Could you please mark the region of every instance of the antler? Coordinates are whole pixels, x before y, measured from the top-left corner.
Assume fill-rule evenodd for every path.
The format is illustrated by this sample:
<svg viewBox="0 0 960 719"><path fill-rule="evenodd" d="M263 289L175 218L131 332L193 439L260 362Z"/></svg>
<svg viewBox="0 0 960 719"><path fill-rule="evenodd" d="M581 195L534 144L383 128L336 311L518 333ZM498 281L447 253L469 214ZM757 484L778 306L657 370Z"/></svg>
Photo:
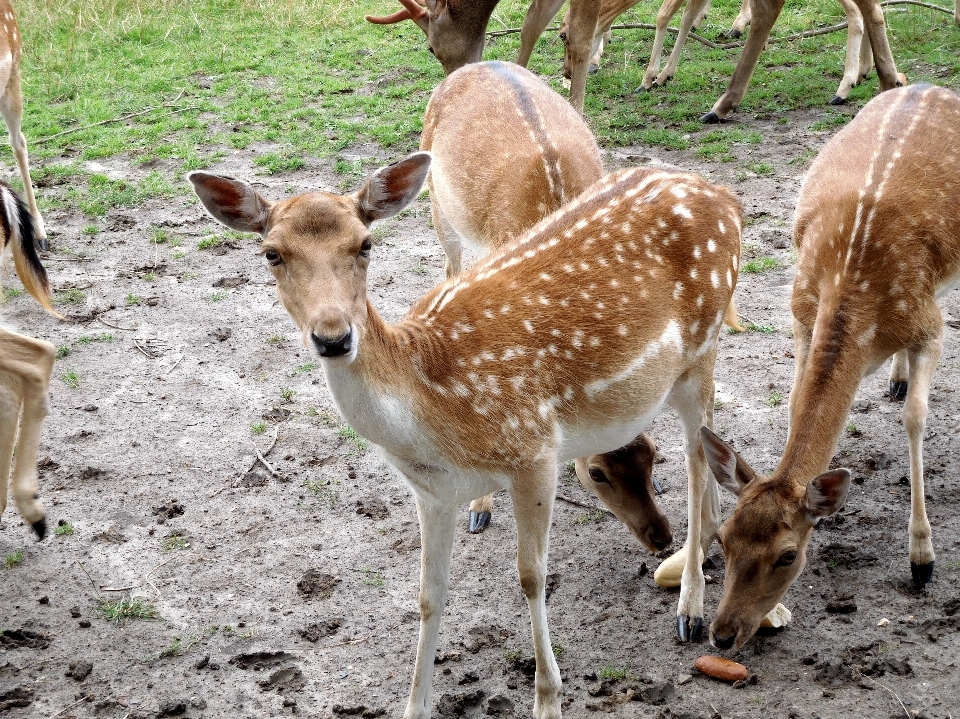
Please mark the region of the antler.
<svg viewBox="0 0 960 719"><path fill-rule="evenodd" d="M366 15L364 19L374 24L393 24L401 22L408 19L413 21L419 25L426 19L427 12L425 6L414 0L398 0L405 8L387 16L378 16Z"/></svg>

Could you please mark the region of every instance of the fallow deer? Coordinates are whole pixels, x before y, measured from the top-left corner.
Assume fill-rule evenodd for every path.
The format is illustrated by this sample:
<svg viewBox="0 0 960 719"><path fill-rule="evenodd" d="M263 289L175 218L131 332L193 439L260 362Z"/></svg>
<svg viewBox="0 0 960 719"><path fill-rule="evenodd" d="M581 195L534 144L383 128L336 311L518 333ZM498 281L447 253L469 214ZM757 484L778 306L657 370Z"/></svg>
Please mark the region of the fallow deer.
<svg viewBox="0 0 960 719"><path fill-rule="evenodd" d="M665 403L676 409L684 429L688 479L688 544L710 547L718 521L718 497L700 445L698 428L710 419L718 335L736 283L741 230L740 205L730 192L691 174L629 168L607 176L511 244L425 294L398 325L386 325L365 295L373 245L370 224L399 212L417 196L429 170L430 154L420 152L376 172L358 192L342 196L317 191L271 203L245 182L197 171L188 176L212 217L237 230L258 233L281 300L320 360L335 404L353 429L376 445L414 491L422 539L420 636L406 719L428 718L440 619L446 596L457 505L501 488L511 493L517 526L519 578L530 611L536 663L534 717L554 719L561 715L561 682L548 631L544 593L548 542L559 460L612 451L636 437ZM704 580L695 552L688 552L678 610L678 628L684 640L702 631Z"/></svg>
<svg viewBox="0 0 960 719"><path fill-rule="evenodd" d="M736 510L719 531L726 560L724 594L711 628L712 643L720 648L739 647L753 635L761 618L779 601L803 567L812 528L820 518L836 512L846 500L851 475L847 469L827 470L861 381L891 356L895 358L890 378L892 394L906 383L903 423L908 442L911 488L909 552L913 581L921 587L931 580L935 555L925 508L922 451L929 391L943 343L943 320L936 300L960 282L960 95L928 84L881 93L823 148L803 181L793 232L799 255L793 293L796 375L789 402L789 433L783 457L770 478L756 475L745 460L707 429L702 430L705 449L716 480L739 496Z"/></svg>
<svg viewBox="0 0 960 719"><path fill-rule="evenodd" d="M54 345L0 327L0 517L6 509L12 464L12 486L14 501L20 514L32 527L41 540L46 532L45 512L38 498L38 482L37 461L40 434L48 405L48 388L56 353ZM12 253L16 271L27 291L52 315L60 316L51 306L49 280L35 249L36 229L31 215L20 198L4 183L0 185L0 256L9 247ZM13 462L15 445L17 458Z"/></svg>
<svg viewBox="0 0 960 719"><path fill-rule="evenodd" d="M30 213L34 218L36 242L41 249L47 249L46 234L42 217L38 209L31 182L26 141L21 129L23 113L20 66L22 51L22 40L10 0L0 0L0 15L2 19L3 31L0 35L0 112L8 129L11 143L19 168Z"/></svg>

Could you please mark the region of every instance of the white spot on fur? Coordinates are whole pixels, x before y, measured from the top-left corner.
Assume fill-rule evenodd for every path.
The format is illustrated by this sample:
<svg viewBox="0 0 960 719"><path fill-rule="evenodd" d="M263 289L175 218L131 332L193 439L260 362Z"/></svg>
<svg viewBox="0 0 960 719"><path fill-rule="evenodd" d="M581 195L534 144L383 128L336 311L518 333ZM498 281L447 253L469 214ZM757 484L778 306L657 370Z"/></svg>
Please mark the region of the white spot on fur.
<svg viewBox="0 0 960 719"><path fill-rule="evenodd" d="M712 270L710 275L711 279L711 283L714 288L719 288L719 276L717 270Z"/></svg>

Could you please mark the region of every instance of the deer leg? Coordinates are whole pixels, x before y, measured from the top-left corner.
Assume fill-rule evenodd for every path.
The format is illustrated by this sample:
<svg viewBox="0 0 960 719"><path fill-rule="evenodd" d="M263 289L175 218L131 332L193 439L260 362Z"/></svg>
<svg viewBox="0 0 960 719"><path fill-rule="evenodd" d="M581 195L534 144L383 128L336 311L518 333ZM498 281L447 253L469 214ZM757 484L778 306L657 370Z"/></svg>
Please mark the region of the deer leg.
<svg viewBox="0 0 960 719"><path fill-rule="evenodd" d="M858 84L860 78L862 48L864 44L864 21L854 1L850 0L839 0L847 17L848 33L843 77L834 97L828 103L832 105L841 105L846 103L851 89ZM869 40L865 43L869 48Z"/></svg>
<svg viewBox="0 0 960 719"><path fill-rule="evenodd" d="M692 30L698 31L708 14L710 9L712 0L708 0L701 9L694 21L692 25Z"/></svg>
<svg viewBox="0 0 960 719"><path fill-rule="evenodd" d="M527 66L537 41L547 26L557 13L565 0L534 0L529 7L525 17L521 32L521 48L516 62L523 67Z"/></svg>
<svg viewBox="0 0 960 719"><path fill-rule="evenodd" d="M887 36L884 15L878 0L854 0L863 18L867 35L868 35L880 84L881 92L904 84L905 80L897 72L894 60Z"/></svg>
<svg viewBox="0 0 960 719"><path fill-rule="evenodd" d="M434 226L440 243L446 255L445 268L445 275L448 280L461 272L462 268L462 257L463 245L459 234L448 221L440 209L437 202L434 198L431 202L431 213ZM431 182L430 193L432 198L436 197Z"/></svg>
<svg viewBox="0 0 960 719"><path fill-rule="evenodd" d="M788 426L792 425L797 402L799 398L802 381L812 339L812 330L795 319L793 325L795 344L794 350L795 362L795 377L788 401Z"/></svg>
<svg viewBox="0 0 960 719"><path fill-rule="evenodd" d="M768 39L773 26L783 7L784 0L752 0L751 6L752 20L752 30L747 39L726 92L717 101L710 112L701 117L701 122L712 124L720 122L737 109L744 95L764 46Z"/></svg>
<svg viewBox="0 0 960 719"><path fill-rule="evenodd" d="M750 0L743 0L739 14L732 24L731 29L724 33L725 37L732 39L736 39L742 36L746 28L751 22L751 11Z"/></svg>
<svg viewBox="0 0 960 719"><path fill-rule="evenodd" d="M14 67L4 94L0 98L0 113L3 117L8 129L12 148L17 161L24 186L24 193L30 213L34 219L38 238L41 249L47 249L48 245L43 219L38 209L31 182L26 140L21 130L22 116L23 111L19 67Z"/></svg>
<svg viewBox="0 0 960 719"><path fill-rule="evenodd" d="M598 72L600 68L603 54L606 46L612 39L612 30L608 28L603 32L598 34L594 42L595 51L589 62L588 74L594 74Z"/></svg>
<svg viewBox="0 0 960 719"><path fill-rule="evenodd" d="M908 381L910 370L910 362L909 355L907 350L902 350L894 355L892 363L889 381L889 394L891 401L904 401L908 393L909 382Z"/></svg>
<svg viewBox="0 0 960 719"><path fill-rule="evenodd" d="M649 90L654 86L659 70L662 51L666 36L666 30L671 20L679 9L684 0L664 0L659 9L656 20L656 28L654 44L651 53L650 61L639 90Z"/></svg>
<svg viewBox="0 0 960 719"><path fill-rule="evenodd" d="M861 80L867 78L873 68L873 56L872 49L868 36L864 33L860 47L860 59L858 73Z"/></svg>
<svg viewBox="0 0 960 719"><path fill-rule="evenodd" d="M675 384L668 397L668 402L677 412L684 431L684 445L688 478L688 536L685 544L686 560L681 578L681 588L677 614L678 635L681 641L701 641L703 634L705 580L696 547L702 548L705 556L715 537L719 524L719 497L714 504L712 497L717 494L716 483L707 469L706 457L701 444L699 429L709 421L709 406L714 394L712 370L716 352L715 348L704 357L699 367ZM706 499L708 495L707 482L713 483L711 499Z"/></svg>
<svg viewBox="0 0 960 719"><path fill-rule="evenodd" d="M403 717L407 719L430 719L432 683L441 618L447 596L451 556L456 520L456 505L436 504L418 494L415 498L421 535L420 614L420 628L411 693Z"/></svg>
<svg viewBox="0 0 960 719"><path fill-rule="evenodd" d="M931 530L925 506L922 447L927 415L929 391L942 348L942 328L940 335L919 349L910 351L909 358L909 383L903 413L904 427L907 433L910 463L911 495L911 513L909 523L909 550L912 576L916 587L921 588L932 579L934 568L935 553L933 548Z"/></svg>
<svg viewBox="0 0 960 719"><path fill-rule="evenodd" d="M0 518L6 508L8 496L8 486L21 405L21 397L4 381L0 386ZM7 374L1 374L0 378L6 380Z"/></svg>
<svg viewBox="0 0 960 719"><path fill-rule="evenodd" d="M569 68L570 90L570 103L579 113L583 114L586 80L599 13L599 3L585 0L572 0L569 15L570 19L566 47L565 74Z"/></svg>
<svg viewBox="0 0 960 719"><path fill-rule="evenodd" d="M474 500L470 504L469 513L469 532L475 534L483 532L489 525L491 519L493 506L493 494L489 494Z"/></svg>
<svg viewBox="0 0 960 719"><path fill-rule="evenodd" d="M707 4L710 0L689 0L682 15L681 26L672 51L663 70L658 76L654 83L655 86L662 86L675 76L686 39L694 20L700 13L703 6Z"/></svg>
<svg viewBox="0 0 960 719"><path fill-rule="evenodd" d="M550 641L545 604L545 592L550 524L556 488L556 457L550 456L537 464L528 475L517 477L511 490L517 527L517 563L521 587L527 599L530 615L536 665L535 684L536 697L533 712L534 719L559 719L561 715L561 696L562 690L560 674Z"/></svg>

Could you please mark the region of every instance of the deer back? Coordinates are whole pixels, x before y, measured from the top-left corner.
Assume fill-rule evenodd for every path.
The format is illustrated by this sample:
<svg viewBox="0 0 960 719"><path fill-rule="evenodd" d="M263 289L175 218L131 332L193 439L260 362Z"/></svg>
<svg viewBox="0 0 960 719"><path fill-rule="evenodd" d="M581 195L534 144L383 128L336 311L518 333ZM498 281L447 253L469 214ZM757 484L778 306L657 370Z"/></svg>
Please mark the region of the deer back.
<svg viewBox="0 0 960 719"><path fill-rule="evenodd" d="M432 201L463 239L487 249L502 246L581 193L603 174L601 156L592 132L567 101L524 68L509 62L484 62L465 66L452 74L434 91L426 110L420 149L434 153L429 182Z"/></svg>

